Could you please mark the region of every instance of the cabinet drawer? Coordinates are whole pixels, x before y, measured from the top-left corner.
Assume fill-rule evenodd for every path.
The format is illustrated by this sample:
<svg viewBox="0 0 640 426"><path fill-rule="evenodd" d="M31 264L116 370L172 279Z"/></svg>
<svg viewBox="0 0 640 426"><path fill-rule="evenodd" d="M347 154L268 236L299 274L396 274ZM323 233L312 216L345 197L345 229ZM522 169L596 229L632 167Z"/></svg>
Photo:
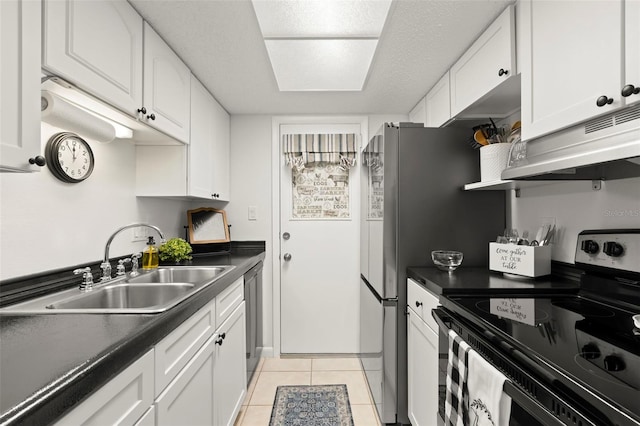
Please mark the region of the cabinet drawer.
<svg viewBox="0 0 640 426"><path fill-rule="evenodd" d="M216 329L220 327L223 323L235 309L244 299L244 279L242 276L218 295L215 300L216 322Z"/></svg>
<svg viewBox="0 0 640 426"><path fill-rule="evenodd" d="M407 303L412 310L417 313L419 317L429 325L429 327L437 333L438 326L435 320L431 314L432 309L436 308L439 304L439 300L437 296L427 290L417 282L411 279L407 279Z"/></svg>
<svg viewBox="0 0 640 426"><path fill-rule="evenodd" d="M155 356L155 396L159 394L199 350L202 345L213 335L215 328L215 303L210 303L188 319L156 345Z"/></svg>
<svg viewBox="0 0 640 426"><path fill-rule="evenodd" d="M59 421L55 425L94 425L98 426L115 424L122 425L133 425L145 412L153 402L154 396L154 376L153 372L154 350L150 350L104 386L99 389Z"/></svg>

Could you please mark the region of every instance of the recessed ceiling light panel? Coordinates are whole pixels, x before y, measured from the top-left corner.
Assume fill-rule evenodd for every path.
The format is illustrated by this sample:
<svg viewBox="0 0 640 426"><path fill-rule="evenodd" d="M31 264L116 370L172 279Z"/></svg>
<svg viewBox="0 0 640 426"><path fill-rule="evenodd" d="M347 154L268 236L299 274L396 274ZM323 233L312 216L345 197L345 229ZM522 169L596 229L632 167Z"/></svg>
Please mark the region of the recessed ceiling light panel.
<svg viewBox="0 0 640 426"><path fill-rule="evenodd" d="M357 38L361 37L370 38L376 38L380 36L383 27L391 4L391 0L252 0L255 12L264 38L305 38L309 37L318 38Z"/></svg>
<svg viewBox="0 0 640 426"><path fill-rule="evenodd" d="M303 40L265 40L265 42L280 91L357 91L362 90L377 44L377 40L350 39L305 39Z"/></svg>

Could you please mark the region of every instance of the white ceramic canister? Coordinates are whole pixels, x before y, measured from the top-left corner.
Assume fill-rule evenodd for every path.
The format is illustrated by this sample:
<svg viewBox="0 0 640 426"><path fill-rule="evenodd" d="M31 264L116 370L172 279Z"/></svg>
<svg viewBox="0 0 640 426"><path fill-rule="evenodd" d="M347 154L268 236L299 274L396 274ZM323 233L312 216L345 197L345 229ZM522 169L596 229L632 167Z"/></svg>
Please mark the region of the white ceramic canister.
<svg viewBox="0 0 640 426"><path fill-rule="evenodd" d="M486 182L500 180L502 171L506 168L511 145L510 143L496 143L480 147L480 161L481 181Z"/></svg>

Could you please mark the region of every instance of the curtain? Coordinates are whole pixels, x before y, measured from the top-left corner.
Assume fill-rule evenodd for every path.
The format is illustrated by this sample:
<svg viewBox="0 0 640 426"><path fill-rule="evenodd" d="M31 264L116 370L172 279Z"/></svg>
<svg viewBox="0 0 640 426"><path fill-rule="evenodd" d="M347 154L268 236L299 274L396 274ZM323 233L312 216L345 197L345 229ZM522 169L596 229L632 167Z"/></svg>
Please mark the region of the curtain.
<svg viewBox="0 0 640 426"><path fill-rule="evenodd" d="M305 165L314 163L325 162L336 164L343 170L353 167L356 163L357 151L356 134L293 134L283 135L283 150L285 157L286 164L298 170L304 169Z"/></svg>

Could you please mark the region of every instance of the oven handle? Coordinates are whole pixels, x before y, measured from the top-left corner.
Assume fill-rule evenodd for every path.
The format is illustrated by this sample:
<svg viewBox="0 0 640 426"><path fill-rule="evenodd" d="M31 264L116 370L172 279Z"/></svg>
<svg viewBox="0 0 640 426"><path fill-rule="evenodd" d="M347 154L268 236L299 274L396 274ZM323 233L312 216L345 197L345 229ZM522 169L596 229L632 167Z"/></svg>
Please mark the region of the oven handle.
<svg viewBox="0 0 640 426"><path fill-rule="evenodd" d="M527 394L507 378L503 386L503 391L516 403L544 424L551 426L564 426L564 423ZM452 320L448 315L438 308L432 310L432 315L442 331L448 333L448 330L452 328Z"/></svg>

